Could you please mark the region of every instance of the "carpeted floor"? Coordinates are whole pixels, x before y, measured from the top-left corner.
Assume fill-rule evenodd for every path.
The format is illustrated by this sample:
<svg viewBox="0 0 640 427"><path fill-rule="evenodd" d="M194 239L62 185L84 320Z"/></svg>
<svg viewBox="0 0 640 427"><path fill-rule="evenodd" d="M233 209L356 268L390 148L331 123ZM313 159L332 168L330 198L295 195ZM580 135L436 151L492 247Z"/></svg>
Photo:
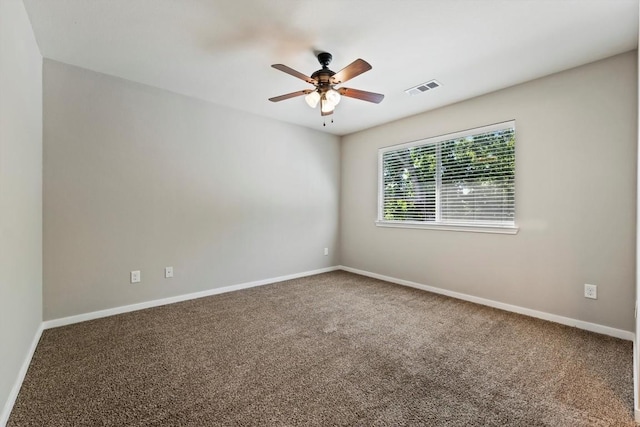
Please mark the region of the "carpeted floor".
<svg viewBox="0 0 640 427"><path fill-rule="evenodd" d="M632 420L632 343L339 271L81 323L44 331L7 426L291 426L298 425L332 426L347 425L370 426L635 426Z"/></svg>

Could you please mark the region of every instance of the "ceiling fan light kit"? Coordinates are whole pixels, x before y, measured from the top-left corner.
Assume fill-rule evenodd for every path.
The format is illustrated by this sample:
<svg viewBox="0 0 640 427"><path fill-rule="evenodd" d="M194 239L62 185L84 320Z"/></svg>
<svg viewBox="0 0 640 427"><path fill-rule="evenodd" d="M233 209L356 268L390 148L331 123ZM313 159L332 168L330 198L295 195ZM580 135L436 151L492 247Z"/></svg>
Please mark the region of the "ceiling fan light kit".
<svg viewBox="0 0 640 427"><path fill-rule="evenodd" d="M349 97L375 103L380 103L385 95L342 87L336 89L335 86L343 83L371 69L371 65L362 59L358 59L336 73L328 68L333 56L329 53L323 52L317 55L318 60L322 68L314 72L310 77L282 64L273 64L272 67L305 81L315 86L315 89L309 89L291 93L268 99L273 102L277 102L294 97L305 95L305 100L309 107L314 108L320 103L321 116L331 115L343 96Z"/></svg>

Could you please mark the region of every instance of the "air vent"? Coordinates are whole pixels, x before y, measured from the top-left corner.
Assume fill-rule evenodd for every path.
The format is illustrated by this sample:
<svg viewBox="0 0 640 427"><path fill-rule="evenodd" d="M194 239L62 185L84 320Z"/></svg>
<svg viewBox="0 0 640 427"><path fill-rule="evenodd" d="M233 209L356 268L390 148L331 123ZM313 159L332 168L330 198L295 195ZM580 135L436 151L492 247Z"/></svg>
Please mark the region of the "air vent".
<svg viewBox="0 0 640 427"><path fill-rule="evenodd" d="M439 82L435 80L431 80L431 81L426 82L405 90L405 92L411 95L417 95L427 91L432 90L441 86Z"/></svg>

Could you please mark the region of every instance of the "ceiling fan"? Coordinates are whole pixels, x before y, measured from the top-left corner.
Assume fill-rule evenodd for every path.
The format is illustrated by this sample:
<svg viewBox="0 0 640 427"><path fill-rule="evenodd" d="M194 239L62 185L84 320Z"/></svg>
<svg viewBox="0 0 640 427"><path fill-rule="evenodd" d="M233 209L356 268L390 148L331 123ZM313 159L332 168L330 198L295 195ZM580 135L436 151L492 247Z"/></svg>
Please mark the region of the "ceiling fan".
<svg viewBox="0 0 640 427"><path fill-rule="evenodd" d="M332 115L335 107L340 101L341 96L349 97L380 104L385 95L345 87L335 88L334 86L341 84L371 69L371 65L362 59L358 59L336 73L328 68L333 56L329 53L323 52L316 55L322 68L314 72L310 77L282 64L273 64L272 67L305 81L316 87L312 89L307 89L271 98L268 99L273 102L277 102L299 96L306 95L305 100L310 107L314 108L320 103L321 116Z"/></svg>

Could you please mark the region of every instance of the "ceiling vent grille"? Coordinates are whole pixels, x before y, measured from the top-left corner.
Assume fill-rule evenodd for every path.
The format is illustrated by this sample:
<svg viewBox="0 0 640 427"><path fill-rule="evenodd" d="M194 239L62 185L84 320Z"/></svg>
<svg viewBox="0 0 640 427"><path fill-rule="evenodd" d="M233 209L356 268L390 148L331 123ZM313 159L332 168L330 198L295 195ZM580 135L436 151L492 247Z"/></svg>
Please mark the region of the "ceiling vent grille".
<svg viewBox="0 0 640 427"><path fill-rule="evenodd" d="M405 90L406 93L410 95L417 95L425 92L431 90L435 89L441 86L441 85L438 81L434 80L429 80L431 81L426 82Z"/></svg>

